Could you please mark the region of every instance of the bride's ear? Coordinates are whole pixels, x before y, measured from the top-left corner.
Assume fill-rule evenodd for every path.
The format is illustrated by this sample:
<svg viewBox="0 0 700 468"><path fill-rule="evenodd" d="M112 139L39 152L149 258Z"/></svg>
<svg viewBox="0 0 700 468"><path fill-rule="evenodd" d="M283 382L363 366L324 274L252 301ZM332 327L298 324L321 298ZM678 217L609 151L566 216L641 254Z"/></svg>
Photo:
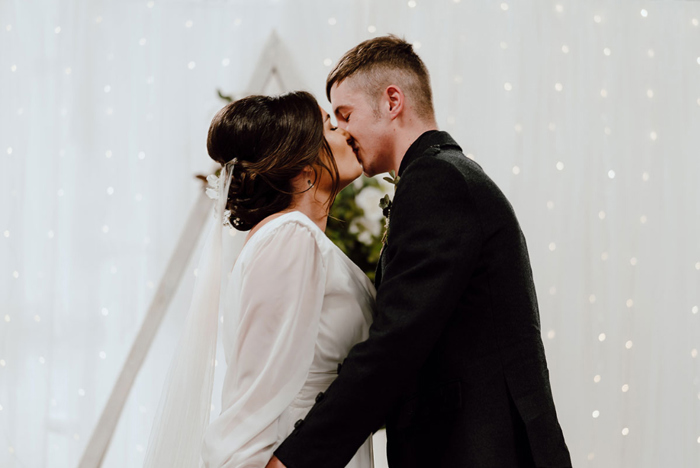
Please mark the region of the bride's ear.
<svg viewBox="0 0 700 468"><path fill-rule="evenodd" d="M315 184L317 176L317 171L310 165L309 165L304 168L302 172L304 183L309 185L314 184Z"/></svg>

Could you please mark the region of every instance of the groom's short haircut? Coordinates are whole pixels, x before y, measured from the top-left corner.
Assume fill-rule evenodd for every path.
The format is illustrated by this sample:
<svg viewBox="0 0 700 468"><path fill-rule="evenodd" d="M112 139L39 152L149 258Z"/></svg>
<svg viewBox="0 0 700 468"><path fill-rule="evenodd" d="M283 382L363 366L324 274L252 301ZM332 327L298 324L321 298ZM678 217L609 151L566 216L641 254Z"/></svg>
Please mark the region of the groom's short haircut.
<svg viewBox="0 0 700 468"><path fill-rule="evenodd" d="M352 77L355 84L366 93L376 113L378 113L378 99L389 84L394 84L400 87L421 119L427 121L434 121L434 113L429 73L424 63L414 51L411 44L393 34L366 40L344 54L327 78L326 91L329 100L332 86Z"/></svg>

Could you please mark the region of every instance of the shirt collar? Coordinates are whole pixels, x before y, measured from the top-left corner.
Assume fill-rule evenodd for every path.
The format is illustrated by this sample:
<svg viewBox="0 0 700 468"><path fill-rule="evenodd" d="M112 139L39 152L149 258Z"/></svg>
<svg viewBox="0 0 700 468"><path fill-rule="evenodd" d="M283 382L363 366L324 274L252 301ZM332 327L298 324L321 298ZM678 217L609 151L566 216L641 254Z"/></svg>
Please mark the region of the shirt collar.
<svg viewBox="0 0 700 468"><path fill-rule="evenodd" d="M444 147L454 147L460 151L462 150L455 140L450 136L448 132L436 130L429 130L420 135L409 147L402 160L399 168L398 175L400 176L412 162L423 155L431 147L443 148Z"/></svg>

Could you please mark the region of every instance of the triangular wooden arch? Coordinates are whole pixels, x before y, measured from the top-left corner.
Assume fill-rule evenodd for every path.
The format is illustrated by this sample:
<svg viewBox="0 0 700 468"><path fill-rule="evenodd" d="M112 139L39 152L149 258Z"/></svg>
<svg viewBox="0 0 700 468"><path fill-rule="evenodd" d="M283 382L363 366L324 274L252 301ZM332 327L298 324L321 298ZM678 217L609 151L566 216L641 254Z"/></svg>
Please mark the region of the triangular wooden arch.
<svg viewBox="0 0 700 468"><path fill-rule="evenodd" d="M268 38L248 84L245 95L258 94L276 94L288 91L295 90L306 89L303 82L300 78L292 61L291 55L282 42L277 33L273 31ZM276 87L280 89L270 89L271 86Z"/></svg>
<svg viewBox="0 0 700 468"><path fill-rule="evenodd" d="M205 194L205 184L202 185L202 191L193 206L175 249L165 270L148 311L96 426L93 431L79 464L79 468L99 468L102 464L127 399L169 306L182 279L200 237L212 208L211 200ZM276 94L292 90L305 89L293 65L291 57L274 30L267 40L247 87L241 95L262 94ZM217 165L211 173L217 170Z"/></svg>

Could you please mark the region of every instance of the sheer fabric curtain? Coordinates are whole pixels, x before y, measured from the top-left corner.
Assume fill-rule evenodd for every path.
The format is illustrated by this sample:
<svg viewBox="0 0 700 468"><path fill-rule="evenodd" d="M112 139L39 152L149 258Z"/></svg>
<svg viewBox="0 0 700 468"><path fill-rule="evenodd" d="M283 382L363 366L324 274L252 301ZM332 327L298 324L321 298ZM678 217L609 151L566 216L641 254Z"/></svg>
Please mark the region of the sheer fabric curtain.
<svg viewBox="0 0 700 468"><path fill-rule="evenodd" d="M75 467L128 351L201 184L192 176L213 170L205 148L207 124L222 104L215 89L241 96L267 38L276 29L308 87L326 108L324 78L341 54L363 39L390 32L407 37L431 71L438 121L493 178L512 201L528 241L540 304L543 334L558 411L576 466L614 467L697 466L700 461L700 163L700 3L687 1L403 1L96 1L0 3L0 415L0 467ZM140 466L159 392L188 303L195 272L194 260L132 392L103 465L107 467ZM219 365L213 411L217 413L224 365ZM241 236L230 238L232 256Z"/></svg>

